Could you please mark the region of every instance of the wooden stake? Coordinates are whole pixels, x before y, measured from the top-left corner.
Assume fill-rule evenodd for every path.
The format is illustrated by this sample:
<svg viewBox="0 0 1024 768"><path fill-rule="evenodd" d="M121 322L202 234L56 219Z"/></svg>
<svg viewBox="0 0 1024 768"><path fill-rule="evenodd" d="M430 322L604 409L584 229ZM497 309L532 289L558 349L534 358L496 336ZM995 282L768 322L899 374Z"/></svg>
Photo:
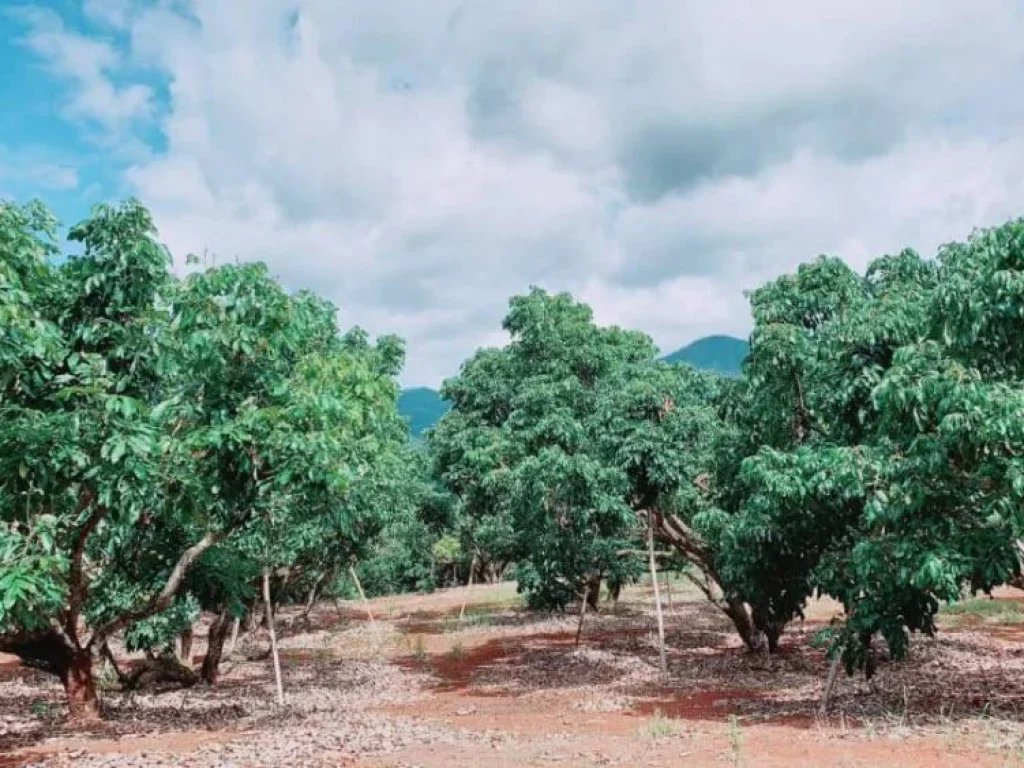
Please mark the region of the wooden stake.
<svg viewBox="0 0 1024 768"><path fill-rule="evenodd" d="M664 627L660 597L659 586L654 553L654 534L653 525L649 525L648 532L648 540L649 562L654 593L657 622L659 643L659 649L661 670L663 675L667 675L667 664L664 635Z"/></svg>
<svg viewBox="0 0 1024 768"><path fill-rule="evenodd" d="M378 640L378 643L382 642L380 631L376 623L368 601L362 587L355 570L354 566L350 566L349 571L351 577L364 604L370 623L373 628Z"/></svg>
<svg viewBox="0 0 1024 768"><path fill-rule="evenodd" d="M476 554L474 552L470 567L469 580L468 587L463 600L459 616L459 621L462 622L466 605L469 595L474 583L475 567L477 560Z"/></svg>
<svg viewBox="0 0 1024 768"><path fill-rule="evenodd" d="M263 568L262 588L271 647L271 651L277 691L277 703L282 707L285 703L280 664L277 645L275 626L275 617L273 613L270 589L270 568Z"/></svg>
<svg viewBox="0 0 1024 768"><path fill-rule="evenodd" d="M239 633L241 622L240 618L235 618L233 622L231 634L229 642L229 646L227 652L223 655L226 659L231 657L234 652L236 645Z"/></svg>

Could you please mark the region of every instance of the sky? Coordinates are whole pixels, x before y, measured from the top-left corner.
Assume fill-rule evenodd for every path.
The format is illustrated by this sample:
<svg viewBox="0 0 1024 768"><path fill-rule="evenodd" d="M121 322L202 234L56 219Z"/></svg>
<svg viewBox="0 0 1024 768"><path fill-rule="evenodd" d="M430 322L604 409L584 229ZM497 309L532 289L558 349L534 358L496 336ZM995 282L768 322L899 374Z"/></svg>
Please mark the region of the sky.
<svg viewBox="0 0 1024 768"><path fill-rule="evenodd" d="M290 289L311 288L337 303L341 324L406 338L405 384L436 386L479 347L505 343L501 325L509 297L534 285L570 292L593 307L597 322L644 330L666 353L708 333L748 334L751 320L743 292L826 252L862 270L872 258L910 246L929 256L942 244L1024 213L1024 4L1018 0L811 1L597 0L57 0L0 4L0 198L43 198L67 224L84 217L92 204L137 196L150 208L163 240L182 264L187 253L210 254L217 260L264 260Z"/></svg>

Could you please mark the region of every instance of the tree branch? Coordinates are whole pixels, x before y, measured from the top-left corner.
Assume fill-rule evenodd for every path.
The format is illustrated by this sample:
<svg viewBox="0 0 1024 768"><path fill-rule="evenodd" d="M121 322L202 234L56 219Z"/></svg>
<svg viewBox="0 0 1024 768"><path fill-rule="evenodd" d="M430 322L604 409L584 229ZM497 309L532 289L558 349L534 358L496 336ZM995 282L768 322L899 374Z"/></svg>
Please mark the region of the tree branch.
<svg viewBox="0 0 1024 768"><path fill-rule="evenodd" d="M688 571L684 571L682 575L693 583L705 596L708 601L715 604L711 591L710 586L698 580L693 574Z"/></svg>
<svg viewBox="0 0 1024 768"><path fill-rule="evenodd" d="M95 631L87 646L90 650L117 632L133 623L149 617L168 608L192 565L206 550L223 540L229 534L230 528L216 532L208 532L195 544L182 553L160 592L139 609L128 612L100 627Z"/></svg>
<svg viewBox="0 0 1024 768"><path fill-rule="evenodd" d="M83 561L88 538L98 525L108 514L109 508L103 505L94 507L77 535L70 563L68 610L65 616L64 631L73 642L77 644L79 616L83 605L88 595L88 589L85 582ZM84 510L94 503L95 497L90 489L82 489L79 501L79 509Z"/></svg>

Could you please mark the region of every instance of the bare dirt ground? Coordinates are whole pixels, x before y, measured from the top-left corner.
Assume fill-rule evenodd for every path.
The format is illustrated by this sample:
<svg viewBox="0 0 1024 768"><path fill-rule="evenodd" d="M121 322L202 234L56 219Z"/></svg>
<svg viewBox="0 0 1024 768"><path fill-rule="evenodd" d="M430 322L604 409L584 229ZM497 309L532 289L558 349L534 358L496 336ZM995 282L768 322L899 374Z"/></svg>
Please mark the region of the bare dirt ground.
<svg viewBox="0 0 1024 768"><path fill-rule="evenodd" d="M359 603L319 604L307 624L281 628L287 706L274 705L272 673L263 635L244 640L218 687L128 695L111 689L104 694L105 723L89 733L65 725L62 692L54 680L0 655L0 766L358 766L362 768L561 766L1024 766L1024 612L1018 609L1019 593L1000 593L995 601L947 618L939 638L916 638L910 660L883 665L873 681L841 678L828 721L815 718L828 661L807 642L835 610L821 602L787 632L780 655L768 657L743 652L724 617L692 594L673 586L673 605L667 613L668 676L660 675L650 589L628 589L619 605L587 619L580 647L574 645L577 617L530 614L520 608L512 585L502 584L372 601L373 624ZM299 611L282 611L284 625ZM457 617L468 596L466 616Z"/></svg>

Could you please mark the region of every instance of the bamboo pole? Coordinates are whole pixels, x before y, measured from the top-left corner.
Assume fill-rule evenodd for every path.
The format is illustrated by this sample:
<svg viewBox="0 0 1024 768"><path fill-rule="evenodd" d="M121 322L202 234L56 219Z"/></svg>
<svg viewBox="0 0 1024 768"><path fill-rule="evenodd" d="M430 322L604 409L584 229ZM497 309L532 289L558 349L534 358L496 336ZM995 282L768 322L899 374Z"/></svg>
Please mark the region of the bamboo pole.
<svg viewBox="0 0 1024 768"><path fill-rule="evenodd" d="M272 608L270 585L270 568L263 568L262 590L267 618L267 624L270 638L271 650L277 693L277 704L283 706L285 702L279 657L278 652L275 627L275 618Z"/></svg>
<svg viewBox="0 0 1024 768"><path fill-rule="evenodd" d="M459 618L460 623L462 622L464 615L466 604L474 583L475 567L477 560L477 555L474 553L470 566L469 580L467 590L464 596L460 611Z"/></svg>
<svg viewBox="0 0 1024 768"><path fill-rule="evenodd" d="M667 663L665 647L664 630L664 625L660 597L659 585L654 552L654 537L653 524L648 527L648 540L649 562L653 585L658 631L660 663L661 669L663 675L667 675Z"/></svg>
<svg viewBox="0 0 1024 768"><path fill-rule="evenodd" d="M355 585L366 610L370 623L373 628L378 640L378 643L382 642L382 638L371 609L356 572L354 566L350 566L349 571Z"/></svg>

